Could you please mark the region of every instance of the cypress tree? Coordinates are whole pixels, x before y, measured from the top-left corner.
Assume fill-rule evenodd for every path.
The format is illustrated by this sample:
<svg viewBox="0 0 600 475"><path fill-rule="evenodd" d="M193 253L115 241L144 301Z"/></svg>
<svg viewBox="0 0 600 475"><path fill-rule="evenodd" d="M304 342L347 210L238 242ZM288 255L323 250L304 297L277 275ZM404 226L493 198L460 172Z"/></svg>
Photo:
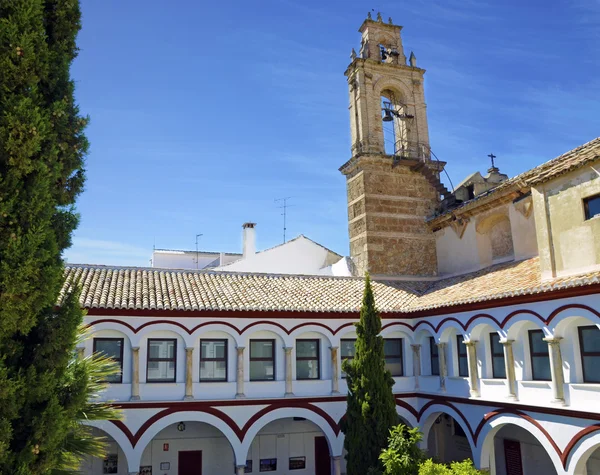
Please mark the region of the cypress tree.
<svg viewBox="0 0 600 475"><path fill-rule="evenodd" d="M385 369L384 342L379 334L381 330L381 319L376 307L369 276L367 273L359 322L355 324L357 336L354 359L344 361L343 368L347 375L348 394L347 399L347 412L341 428L345 435L344 445L346 450L347 475L364 475L372 468L381 469L380 452L386 447L391 428L398 423L395 401L392 390L394 382L390 372Z"/></svg>
<svg viewBox="0 0 600 475"><path fill-rule="evenodd" d="M82 316L76 293L66 296L60 308L56 308L63 277L62 252L71 245L71 235L79 221L73 207L77 196L82 190L84 181L83 160L89 146L83 132L88 119L81 116L74 98L74 84L70 76L70 66L77 53L76 36L80 28L79 0L1 0L0 5L0 473L29 475L42 474L65 466L66 454L93 385L86 365L72 360Z"/></svg>

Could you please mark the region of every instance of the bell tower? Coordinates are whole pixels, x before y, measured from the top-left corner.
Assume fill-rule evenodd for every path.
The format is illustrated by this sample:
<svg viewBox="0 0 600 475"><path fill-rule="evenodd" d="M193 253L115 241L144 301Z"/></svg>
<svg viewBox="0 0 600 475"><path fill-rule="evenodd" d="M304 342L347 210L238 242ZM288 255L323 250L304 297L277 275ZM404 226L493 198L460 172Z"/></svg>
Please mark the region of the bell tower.
<svg viewBox="0 0 600 475"><path fill-rule="evenodd" d="M383 22L380 13L374 21L370 14L358 31L363 34L359 54L352 50L351 63L345 72L349 88L349 105L351 132L351 159L340 168L347 180L350 253L360 273L368 271L375 275L433 276L437 273L435 238L424 222L440 203L440 194L450 194L438 179L445 163L431 159L423 83L425 70L417 68L415 55L411 53L407 62L401 38L401 26Z"/></svg>

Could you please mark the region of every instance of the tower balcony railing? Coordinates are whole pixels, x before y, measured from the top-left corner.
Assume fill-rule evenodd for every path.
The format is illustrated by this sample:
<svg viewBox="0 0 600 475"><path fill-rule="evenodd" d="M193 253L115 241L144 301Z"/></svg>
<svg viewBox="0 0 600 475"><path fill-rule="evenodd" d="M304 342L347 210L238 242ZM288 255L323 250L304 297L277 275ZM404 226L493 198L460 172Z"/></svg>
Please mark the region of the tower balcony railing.
<svg viewBox="0 0 600 475"><path fill-rule="evenodd" d="M423 161L431 160L431 150L428 144L419 142L398 140L395 145L395 151L394 155L395 159L407 159Z"/></svg>

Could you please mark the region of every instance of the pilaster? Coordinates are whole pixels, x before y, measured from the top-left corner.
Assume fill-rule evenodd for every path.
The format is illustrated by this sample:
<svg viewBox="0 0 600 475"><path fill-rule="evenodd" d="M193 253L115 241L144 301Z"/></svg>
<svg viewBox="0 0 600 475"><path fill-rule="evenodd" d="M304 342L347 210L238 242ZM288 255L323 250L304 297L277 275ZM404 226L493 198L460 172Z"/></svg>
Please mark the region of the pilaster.
<svg viewBox="0 0 600 475"><path fill-rule="evenodd" d="M131 392L131 396L130 400L135 401L140 400L139 387L139 347L132 347L132 377Z"/></svg>
<svg viewBox="0 0 600 475"><path fill-rule="evenodd" d="M332 456L334 472L334 475L341 475L341 456Z"/></svg>
<svg viewBox="0 0 600 475"><path fill-rule="evenodd" d="M339 381L340 377L339 370L338 353L339 347L335 346L336 347L330 347L331 353L332 380L332 390L331 395L335 395L339 394Z"/></svg>
<svg viewBox="0 0 600 475"><path fill-rule="evenodd" d="M244 351L245 347L239 345L236 349L237 353L236 384L236 398L245 398L244 389Z"/></svg>
<svg viewBox="0 0 600 475"><path fill-rule="evenodd" d="M415 382L415 390L419 389L419 377L421 373L421 360L420 356L421 350L421 344L410 344L413 352L413 374Z"/></svg>
<svg viewBox="0 0 600 475"><path fill-rule="evenodd" d="M437 344L438 349L439 361L439 371L440 391L445 392L446 390L447 365L446 360L446 348L447 344L443 342Z"/></svg>
<svg viewBox="0 0 600 475"><path fill-rule="evenodd" d="M514 340L502 340L499 342L503 345L504 355L505 369L507 381L508 398L513 400L517 400L516 381L514 365L514 360L513 349L512 345Z"/></svg>
<svg viewBox="0 0 600 475"><path fill-rule="evenodd" d="M468 363L469 379L470 393L471 397L480 397L479 386L479 382L477 366L477 359L476 350L477 340L470 340L468 341L463 341L467 349Z"/></svg>
<svg viewBox="0 0 600 475"><path fill-rule="evenodd" d="M284 347L285 355L285 397L290 397L294 396L293 391L292 368L292 353L293 347Z"/></svg>
<svg viewBox="0 0 600 475"><path fill-rule="evenodd" d="M564 376L562 355L560 345L561 337L555 337L551 338L544 338L548 345L549 353L552 382L553 396L553 403L560 403L565 404L564 391Z"/></svg>
<svg viewBox="0 0 600 475"><path fill-rule="evenodd" d="M193 366L193 355L194 347L186 347L186 376L185 391L185 395L184 400L194 400L193 393L192 368Z"/></svg>

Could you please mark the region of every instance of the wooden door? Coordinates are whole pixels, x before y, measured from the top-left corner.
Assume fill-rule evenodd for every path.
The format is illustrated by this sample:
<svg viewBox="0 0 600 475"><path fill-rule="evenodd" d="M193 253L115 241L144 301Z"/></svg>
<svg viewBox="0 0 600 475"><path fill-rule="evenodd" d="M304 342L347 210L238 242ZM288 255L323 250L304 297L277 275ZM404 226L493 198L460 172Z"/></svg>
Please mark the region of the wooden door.
<svg viewBox="0 0 600 475"><path fill-rule="evenodd" d="M202 475L202 451L195 450L197 451L178 451L178 475Z"/></svg>
<svg viewBox="0 0 600 475"><path fill-rule="evenodd" d="M315 437L315 475L331 475L331 461L329 449L327 441L324 436Z"/></svg>
<svg viewBox="0 0 600 475"><path fill-rule="evenodd" d="M522 460L521 455L520 442L512 440L504 439L504 454L506 470L506 475L523 475Z"/></svg>

